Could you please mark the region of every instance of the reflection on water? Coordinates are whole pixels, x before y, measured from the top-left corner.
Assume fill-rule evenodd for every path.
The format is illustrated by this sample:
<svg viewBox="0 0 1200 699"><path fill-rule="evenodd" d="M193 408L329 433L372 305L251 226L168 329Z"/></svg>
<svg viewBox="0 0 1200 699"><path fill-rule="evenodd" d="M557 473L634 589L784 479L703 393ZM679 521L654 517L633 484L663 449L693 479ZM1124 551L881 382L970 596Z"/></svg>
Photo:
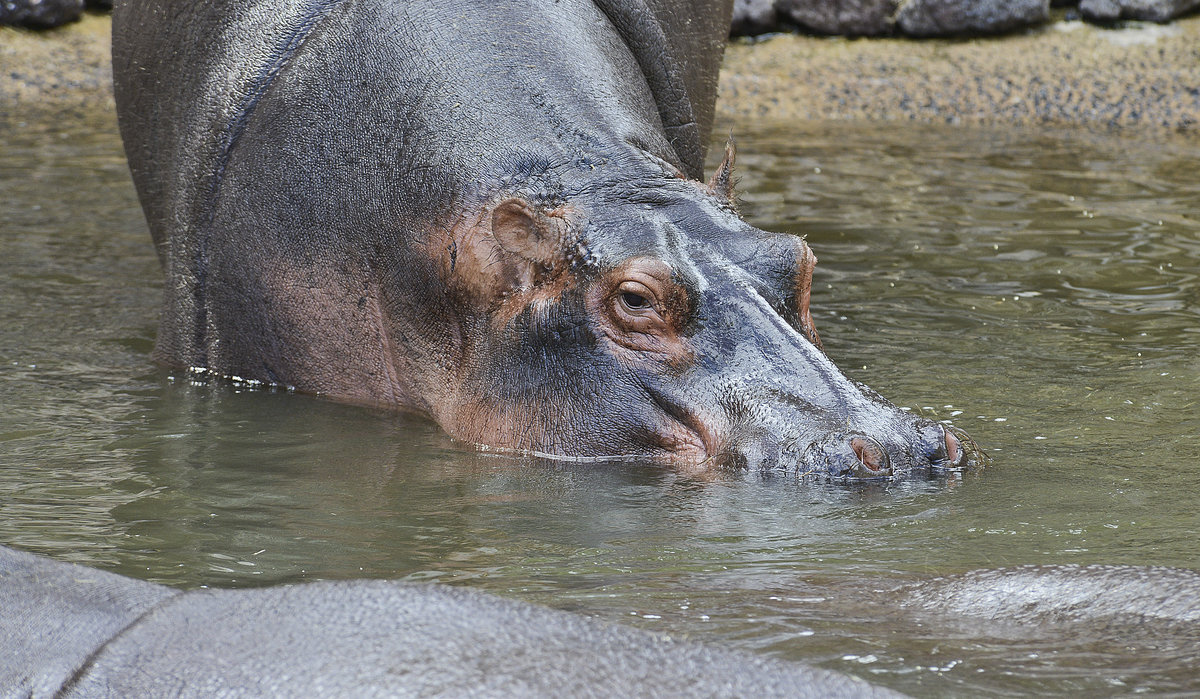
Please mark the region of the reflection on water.
<svg viewBox="0 0 1200 699"><path fill-rule="evenodd" d="M1199 389L1200 144L1184 140L1150 144L1077 134L812 124L739 130L744 214L761 227L807 234L819 258L812 305L827 350L847 371L902 405L967 429L995 459L987 471L866 486L833 486L774 474L721 473L706 481L643 465L569 465L483 454L454 443L425 421L279 392L253 390L160 369L149 360L161 280L110 119L7 133L0 168L0 378L0 542L173 585L251 585L325 578L381 577L458 583L615 621L822 664L914 693L1200 691L1198 638L1097 626L1021 626L903 609L886 590L935 575L1029 563L1119 563L1197 568Z"/></svg>

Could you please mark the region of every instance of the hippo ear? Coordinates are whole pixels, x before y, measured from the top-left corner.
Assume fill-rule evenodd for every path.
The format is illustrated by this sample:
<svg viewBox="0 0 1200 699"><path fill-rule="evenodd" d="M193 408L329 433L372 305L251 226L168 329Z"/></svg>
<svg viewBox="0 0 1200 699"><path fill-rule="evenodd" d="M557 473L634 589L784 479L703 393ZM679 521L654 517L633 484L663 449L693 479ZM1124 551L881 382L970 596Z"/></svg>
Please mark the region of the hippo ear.
<svg viewBox="0 0 1200 699"><path fill-rule="evenodd" d="M563 258L567 228L566 219L543 211L518 198L510 198L501 202L492 210L491 231L493 239L504 251L530 262L538 264L547 269L553 269L557 260Z"/></svg>
<svg viewBox="0 0 1200 699"><path fill-rule="evenodd" d="M736 155L736 148L732 133L726 143L723 159L709 181L707 187L710 193L727 205L736 209L734 190L735 183L733 177L733 172Z"/></svg>

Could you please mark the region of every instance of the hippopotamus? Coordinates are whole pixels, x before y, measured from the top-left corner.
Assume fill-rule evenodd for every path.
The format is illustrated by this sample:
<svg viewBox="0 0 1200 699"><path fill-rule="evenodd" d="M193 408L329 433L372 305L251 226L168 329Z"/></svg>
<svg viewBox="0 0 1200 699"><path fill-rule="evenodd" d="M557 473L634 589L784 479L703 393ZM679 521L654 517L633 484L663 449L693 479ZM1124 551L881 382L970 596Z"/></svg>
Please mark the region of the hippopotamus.
<svg viewBox="0 0 1200 699"><path fill-rule="evenodd" d="M757 230L739 216L733 189L734 148L706 181L703 171L731 0L559 0L552 2L245 0L181 4L164 0L117 3L113 21L115 99L130 168L167 279L155 356L167 365L422 414L459 440L504 451L576 459L637 459L699 469L723 466L791 469L841 478L883 478L914 469L958 468L968 460L963 444L947 426L906 413L840 371L824 351L809 306L815 255L802 237Z"/></svg>
<svg viewBox="0 0 1200 699"><path fill-rule="evenodd" d="M740 652L676 640L648 632L606 625L577 615L521 603L464 588L363 580L237 590L205 589L182 591L0 546L0 635L6 651L0 654L0 692L5 696L47 697L372 696L648 696L763 697L900 696L846 675Z"/></svg>
<svg viewBox="0 0 1200 699"><path fill-rule="evenodd" d="M1090 565L1031 565L1009 568L979 570L933 578L914 585L903 586L892 591L898 606L912 609L949 612L960 615L1025 625L1046 622L1103 622L1115 627L1122 625L1156 629L1159 633L1182 628L1193 637L1200 618L1200 572L1172 567L1094 564Z"/></svg>

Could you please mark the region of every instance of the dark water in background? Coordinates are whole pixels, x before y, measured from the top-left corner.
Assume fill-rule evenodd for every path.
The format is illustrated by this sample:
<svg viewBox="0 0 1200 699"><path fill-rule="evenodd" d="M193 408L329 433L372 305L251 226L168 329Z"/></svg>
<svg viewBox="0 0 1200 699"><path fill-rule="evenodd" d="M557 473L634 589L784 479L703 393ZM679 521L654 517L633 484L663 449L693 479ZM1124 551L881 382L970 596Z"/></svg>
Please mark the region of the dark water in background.
<svg viewBox="0 0 1200 699"><path fill-rule="evenodd" d="M612 621L820 664L915 694L1200 691L1200 633L1133 635L1101 625L1024 627L902 610L882 591L935 575L1030 563L1128 563L1200 568L1197 398L1200 394L1200 142L1025 131L807 124L739 129L744 214L760 227L806 233L819 258L812 308L827 349L846 371L903 405L964 427L995 459L986 471L871 486L824 485L781 476L723 473L703 481L647 465L567 465L484 454L452 442L426 421L172 373L150 362L161 277L111 122L107 117L0 133L0 543L176 586L239 586L333 578L381 577L463 584Z"/></svg>

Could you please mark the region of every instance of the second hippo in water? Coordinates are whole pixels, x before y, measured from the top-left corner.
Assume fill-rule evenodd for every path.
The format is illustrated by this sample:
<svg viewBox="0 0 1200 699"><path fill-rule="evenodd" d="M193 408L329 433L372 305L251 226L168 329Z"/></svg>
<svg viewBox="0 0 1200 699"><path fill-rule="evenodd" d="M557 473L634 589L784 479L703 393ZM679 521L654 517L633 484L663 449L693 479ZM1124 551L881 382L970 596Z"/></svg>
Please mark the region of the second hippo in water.
<svg viewBox="0 0 1200 699"><path fill-rule="evenodd" d="M795 468L843 477L883 477L909 469L960 465L966 460L958 438L939 424L907 414L842 374L822 350L808 305L815 256L802 238L759 231L739 219L731 195L732 150L707 184L700 180L730 2L563 0L555 3L379 2L340 0L217 2L188 6L152 0L118 5L114 18L114 75L120 124L134 177L167 278L157 354L166 363L426 414L455 437L482 445L561 457L636 457L693 467L726 464Z"/></svg>
<svg viewBox="0 0 1200 699"><path fill-rule="evenodd" d="M0 696L39 699L47 697L553 697L671 696L676 697L892 697L898 695L849 676L718 647L703 646L629 628L609 626L586 617L516 602L464 588L359 580L235 590L200 589L185 592L0 546Z"/></svg>

